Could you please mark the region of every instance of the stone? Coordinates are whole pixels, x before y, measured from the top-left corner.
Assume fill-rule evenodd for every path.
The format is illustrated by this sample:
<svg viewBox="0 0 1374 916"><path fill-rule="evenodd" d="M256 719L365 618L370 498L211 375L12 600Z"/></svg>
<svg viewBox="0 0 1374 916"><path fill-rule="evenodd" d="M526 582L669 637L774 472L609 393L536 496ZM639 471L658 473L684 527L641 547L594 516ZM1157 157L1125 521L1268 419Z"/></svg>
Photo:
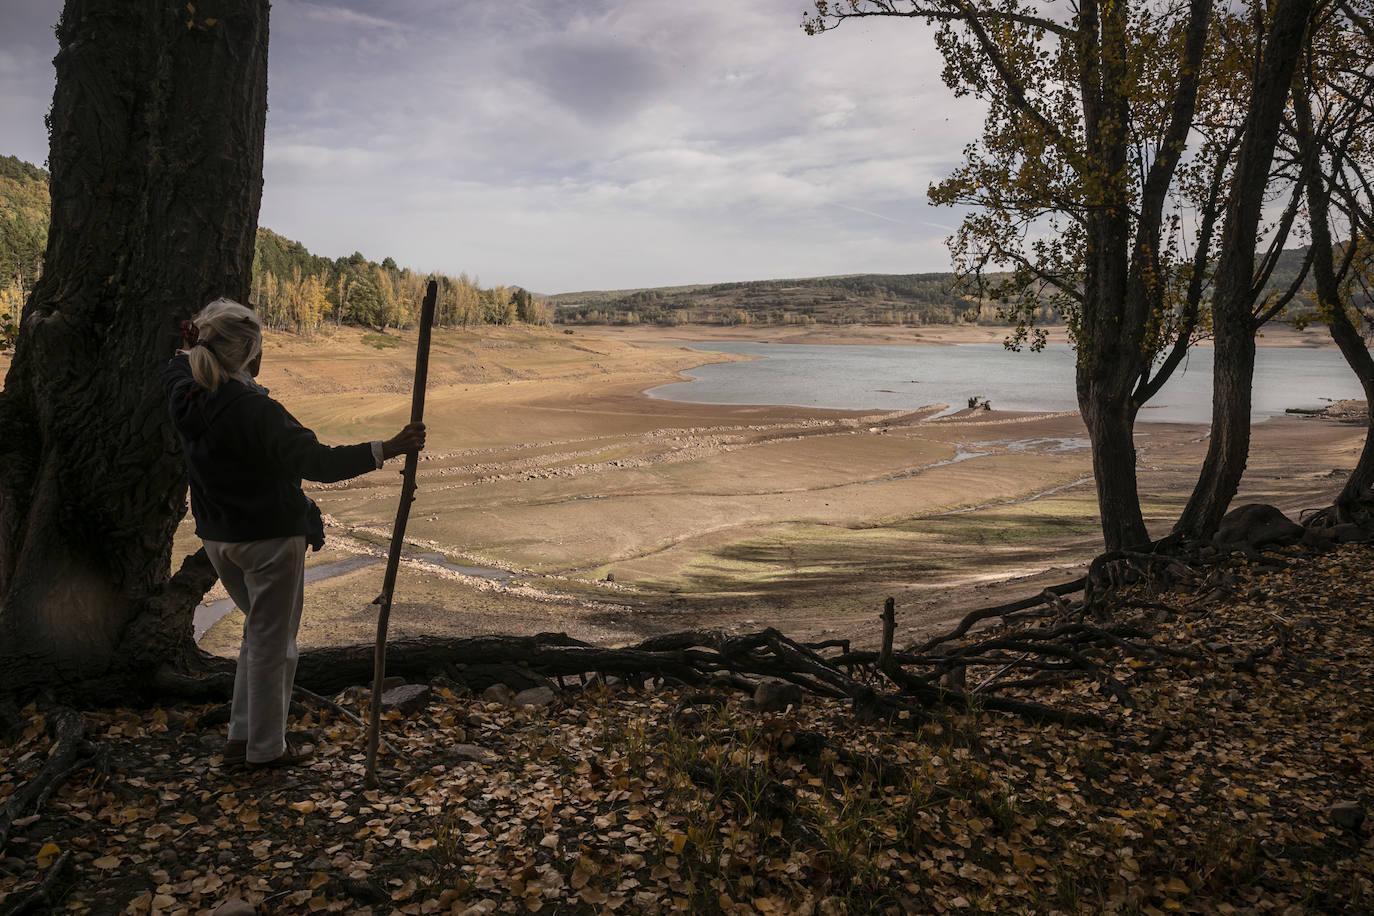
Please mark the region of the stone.
<svg viewBox="0 0 1374 916"><path fill-rule="evenodd" d="M757 686L753 699L755 708L762 712L783 712L790 706L801 706L803 697L803 692L800 686L780 680L766 680Z"/></svg>
<svg viewBox="0 0 1374 916"><path fill-rule="evenodd" d="M1279 510L1273 506L1264 504L1246 504L1232 510L1222 519L1213 542L1216 546L1229 545L1244 545L1255 548L1267 545L1282 545L1294 543L1303 537L1306 530L1289 519Z"/></svg>
<svg viewBox="0 0 1374 916"><path fill-rule="evenodd" d="M403 685L384 692L381 699L381 705L384 710L396 709L407 715L412 715L421 711L427 706L432 692L429 685Z"/></svg>
<svg viewBox="0 0 1374 916"><path fill-rule="evenodd" d="M558 695L554 690L546 686L541 686L523 690L514 696L512 701L513 705L520 706L546 707L552 705L558 701Z"/></svg>
<svg viewBox="0 0 1374 916"><path fill-rule="evenodd" d="M1335 802L1328 810L1328 816L1335 825L1344 829L1358 832L1365 821L1366 813L1358 802L1347 800Z"/></svg>
<svg viewBox="0 0 1374 916"><path fill-rule="evenodd" d="M382 688L384 693L391 690L406 684L405 678L398 676L388 676L383 679Z"/></svg>
<svg viewBox="0 0 1374 916"><path fill-rule="evenodd" d="M503 683L494 683L484 690L481 697L484 702L506 704L510 704L515 695L511 688Z"/></svg>
<svg viewBox="0 0 1374 916"><path fill-rule="evenodd" d="M235 897L223 902L213 910L212 916L256 916L256 908L241 898Z"/></svg>

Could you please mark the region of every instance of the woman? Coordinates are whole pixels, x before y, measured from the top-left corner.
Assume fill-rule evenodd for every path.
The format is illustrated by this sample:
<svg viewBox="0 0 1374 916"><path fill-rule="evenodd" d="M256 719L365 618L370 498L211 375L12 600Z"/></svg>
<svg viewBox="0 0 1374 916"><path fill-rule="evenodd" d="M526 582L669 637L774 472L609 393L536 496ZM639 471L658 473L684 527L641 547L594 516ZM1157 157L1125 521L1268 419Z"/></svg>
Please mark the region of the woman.
<svg viewBox="0 0 1374 916"><path fill-rule="evenodd" d="M255 382L261 362L261 328L256 313L236 302L218 298L182 327L187 348L176 352L162 379L187 465L195 529L230 596L246 616L237 667L224 762L263 766L295 765L311 758L313 747L294 748L286 739L285 729L297 659L296 637L303 603L304 557L313 517L315 549L324 541L318 511L300 489L301 478L324 482L344 480L381 467L383 460L424 448L425 425L412 422L391 440L331 448L323 445Z"/></svg>

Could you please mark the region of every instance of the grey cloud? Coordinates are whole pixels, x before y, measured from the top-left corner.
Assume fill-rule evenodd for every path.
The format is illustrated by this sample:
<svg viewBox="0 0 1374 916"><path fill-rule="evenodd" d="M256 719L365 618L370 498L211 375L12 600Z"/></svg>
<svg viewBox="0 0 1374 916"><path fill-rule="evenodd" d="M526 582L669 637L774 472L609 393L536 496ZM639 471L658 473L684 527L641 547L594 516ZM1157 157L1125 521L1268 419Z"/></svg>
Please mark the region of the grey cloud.
<svg viewBox="0 0 1374 916"><path fill-rule="evenodd" d="M544 94L572 112L580 120L594 124L614 123L631 117L653 102L665 86L671 82L660 61L648 50L602 40L584 41L536 46L524 59L524 70Z"/></svg>

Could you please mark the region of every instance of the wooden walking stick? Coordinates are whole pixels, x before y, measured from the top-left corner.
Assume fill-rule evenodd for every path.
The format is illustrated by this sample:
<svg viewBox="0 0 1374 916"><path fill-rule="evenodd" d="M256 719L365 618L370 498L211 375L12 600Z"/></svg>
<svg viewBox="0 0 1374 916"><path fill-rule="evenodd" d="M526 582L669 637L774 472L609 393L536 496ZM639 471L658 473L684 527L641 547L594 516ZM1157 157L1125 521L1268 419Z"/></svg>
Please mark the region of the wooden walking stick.
<svg viewBox="0 0 1374 916"><path fill-rule="evenodd" d="M382 592L374 601L379 607L374 660L374 676L369 720L365 783L368 788L377 788L376 762L379 740L382 686L385 676L385 660L387 632L394 588L399 567L406 526L416 487L418 450L406 454L401 495L393 530ZM410 423L421 422L423 417L431 329L437 296L437 281L430 280L421 310Z"/></svg>

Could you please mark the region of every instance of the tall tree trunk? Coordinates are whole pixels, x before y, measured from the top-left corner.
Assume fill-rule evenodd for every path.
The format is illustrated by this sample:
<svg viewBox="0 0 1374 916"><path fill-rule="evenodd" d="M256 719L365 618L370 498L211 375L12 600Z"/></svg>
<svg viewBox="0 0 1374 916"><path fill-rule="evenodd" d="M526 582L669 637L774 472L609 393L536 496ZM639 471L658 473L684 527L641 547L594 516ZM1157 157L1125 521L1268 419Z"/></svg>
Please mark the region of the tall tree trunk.
<svg viewBox="0 0 1374 916"><path fill-rule="evenodd" d="M1141 369L1144 329L1138 306L1141 296L1130 297L1130 250L1133 219L1126 183L1127 169L1129 106L1125 93L1129 84L1124 68L1126 41L1125 5L1084 2L1078 32L1079 53L1084 62L1080 82L1089 172L1084 181L1099 189L1100 198L1085 217L1086 237L1083 304L1076 372L1077 397L1092 446L1101 525L1106 550L1136 547L1148 541L1137 493L1137 472L1133 439L1132 391Z"/></svg>
<svg viewBox="0 0 1374 916"><path fill-rule="evenodd" d="M1197 483L1174 530L1191 537L1206 538L1214 534L1239 486L1248 458L1252 388L1255 354L1255 332L1253 278L1257 232L1282 115L1307 27L1316 4L1314 0L1277 0L1251 98L1224 226L1213 300L1214 351L1212 427L1208 450Z"/></svg>
<svg viewBox="0 0 1374 916"><path fill-rule="evenodd" d="M185 510L185 475L160 388L160 371L177 342L176 323L217 295L247 300L262 181L268 22L267 0L68 0L59 25L50 155L52 215L43 275L24 309L14 360L0 396L0 681L12 686L46 683L131 682L190 642L190 612L214 576L201 554L169 576L172 533Z"/></svg>

